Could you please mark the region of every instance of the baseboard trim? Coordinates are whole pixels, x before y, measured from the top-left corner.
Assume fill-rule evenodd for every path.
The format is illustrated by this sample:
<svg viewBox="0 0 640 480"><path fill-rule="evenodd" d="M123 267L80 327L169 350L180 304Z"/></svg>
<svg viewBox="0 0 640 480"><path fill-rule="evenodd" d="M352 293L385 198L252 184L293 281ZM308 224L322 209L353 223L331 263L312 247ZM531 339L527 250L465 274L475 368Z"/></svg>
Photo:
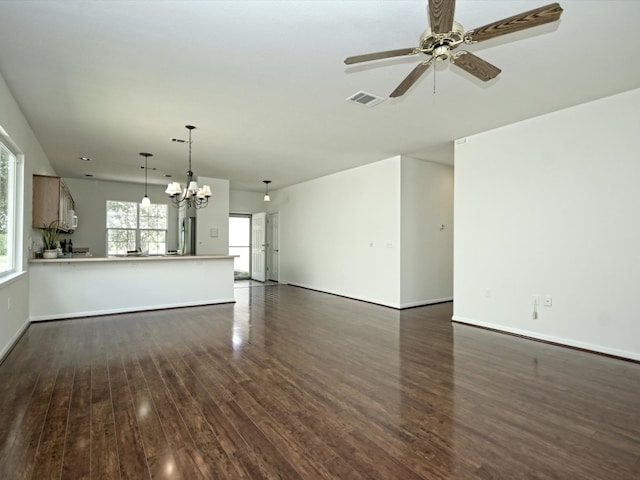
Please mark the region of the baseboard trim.
<svg viewBox="0 0 640 480"><path fill-rule="evenodd" d="M291 283L287 285L294 287L308 290L326 294L348 299L362 302L366 303L380 306L394 309L398 309L398 307L394 305L386 304L370 300L363 299L346 295L340 294L333 292L319 289L299 284Z"/></svg>
<svg viewBox="0 0 640 480"><path fill-rule="evenodd" d="M18 342L24 334L28 328L30 324L30 320L26 320L16 333L0 352L0 366L4 362Z"/></svg>
<svg viewBox="0 0 640 480"><path fill-rule="evenodd" d="M416 302L403 303L399 308L402 309L414 308L422 306L432 305L436 304L452 302L454 297L445 297L441 298Z"/></svg>
<svg viewBox="0 0 640 480"><path fill-rule="evenodd" d="M55 320L60 320L77 318L94 317L100 316L131 313L137 313L146 311L163 310L179 308L184 308L200 306L235 303L235 298L221 299L213 301L192 302L173 304L134 307L130 308L124 308L99 310L58 314L33 316L29 318L31 322L39 322Z"/></svg>
<svg viewBox="0 0 640 480"><path fill-rule="evenodd" d="M439 299L427 300L419 302L412 302L404 304L387 304L365 299L359 298L318 289L298 284L290 283L287 285L294 287L331 295L339 297L362 302L380 306L397 310L401 310L437 304L441 303L445 303L453 301L453 297L448 297Z"/></svg>
<svg viewBox="0 0 640 480"><path fill-rule="evenodd" d="M562 347L568 348L589 353L601 355L621 360L630 361L634 363L640 363L640 354L633 352L615 349L598 345L586 343L564 338L541 334L535 332L507 327L500 325L475 320L454 315L451 322L463 324L483 329L505 334Z"/></svg>

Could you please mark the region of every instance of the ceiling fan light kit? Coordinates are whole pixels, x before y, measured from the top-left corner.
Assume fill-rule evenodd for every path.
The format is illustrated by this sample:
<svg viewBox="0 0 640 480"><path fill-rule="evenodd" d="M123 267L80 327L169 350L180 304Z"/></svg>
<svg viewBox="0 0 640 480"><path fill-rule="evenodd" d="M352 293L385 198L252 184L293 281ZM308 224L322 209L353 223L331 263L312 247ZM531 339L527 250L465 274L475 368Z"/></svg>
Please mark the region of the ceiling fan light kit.
<svg viewBox="0 0 640 480"><path fill-rule="evenodd" d="M497 67L466 50L452 52L462 44L470 45L504 35L538 26L558 20L563 10L557 2L518 14L465 32L463 26L454 20L455 0L429 0L428 7L430 27L421 34L419 41L419 46L347 57L343 62L348 65L375 60L418 54L423 54L430 58L418 64L389 96L396 97L403 95L428 69L434 62L447 60L479 79L486 82L496 77L502 71Z"/></svg>

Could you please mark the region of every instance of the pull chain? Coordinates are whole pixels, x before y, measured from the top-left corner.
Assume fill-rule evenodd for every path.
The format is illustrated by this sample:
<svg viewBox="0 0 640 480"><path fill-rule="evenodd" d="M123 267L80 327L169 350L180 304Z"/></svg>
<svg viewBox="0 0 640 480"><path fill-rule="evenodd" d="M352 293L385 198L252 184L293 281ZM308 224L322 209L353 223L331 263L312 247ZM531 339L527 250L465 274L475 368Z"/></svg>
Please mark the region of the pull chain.
<svg viewBox="0 0 640 480"><path fill-rule="evenodd" d="M433 69L434 73L433 78L433 93L435 96L436 92L436 75L437 67L436 69L436 64L434 61Z"/></svg>

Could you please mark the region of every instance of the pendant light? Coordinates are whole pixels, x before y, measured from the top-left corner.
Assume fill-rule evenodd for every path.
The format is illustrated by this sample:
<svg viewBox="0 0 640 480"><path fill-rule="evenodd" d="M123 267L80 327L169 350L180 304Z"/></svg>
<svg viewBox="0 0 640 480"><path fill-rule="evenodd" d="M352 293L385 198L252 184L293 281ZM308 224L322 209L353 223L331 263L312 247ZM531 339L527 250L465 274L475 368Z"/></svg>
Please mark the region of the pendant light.
<svg viewBox="0 0 640 480"><path fill-rule="evenodd" d="M271 200L271 199L268 192L268 187L271 182L270 180L263 180L263 184L264 182L266 186L266 192L264 196L264 201L266 202L270 202Z"/></svg>
<svg viewBox="0 0 640 480"><path fill-rule="evenodd" d="M151 203L149 198L147 194L147 179L148 161L148 157L153 156L153 154L144 152L140 152L142 153L138 154L145 157L145 163L144 167L145 173L145 193L143 199L142 197L141 205L144 206L149 206Z"/></svg>
<svg viewBox="0 0 640 480"><path fill-rule="evenodd" d="M186 125L189 135L188 146L189 144L188 165L186 188L183 189L179 182L173 182L169 183L165 192L171 199L173 206L179 208L183 206L189 208L193 207L198 208L203 208L207 206L209 199L212 195L212 191L209 185L198 186L197 182L193 180L192 161L192 131L197 127L190 125ZM184 143L184 140L172 139L174 141Z"/></svg>

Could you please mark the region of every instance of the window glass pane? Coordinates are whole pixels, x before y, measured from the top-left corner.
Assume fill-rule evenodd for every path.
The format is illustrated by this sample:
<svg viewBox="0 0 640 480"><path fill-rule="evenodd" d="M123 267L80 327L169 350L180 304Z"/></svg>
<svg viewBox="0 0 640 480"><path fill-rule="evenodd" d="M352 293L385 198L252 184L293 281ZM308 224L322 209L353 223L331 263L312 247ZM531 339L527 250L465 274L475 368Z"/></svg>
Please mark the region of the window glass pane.
<svg viewBox="0 0 640 480"><path fill-rule="evenodd" d="M144 206L140 205L140 229L166 229L167 227L168 206L161 204L152 204L148 206Z"/></svg>
<svg viewBox="0 0 640 480"><path fill-rule="evenodd" d="M250 217L237 217L233 216L229 218L229 246L239 247L240 246L246 247L250 246Z"/></svg>
<svg viewBox="0 0 640 480"><path fill-rule="evenodd" d="M166 254L166 230L141 230L140 237L142 251L152 255L159 255Z"/></svg>
<svg viewBox="0 0 640 480"><path fill-rule="evenodd" d="M108 255L122 255L127 253L127 251L132 251L136 249L136 230L114 229L108 229L107 231Z"/></svg>
<svg viewBox="0 0 640 480"><path fill-rule="evenodd" d="M15 225L16 221L15 214L15 203L16 197L15 190L16 174L16 158L4 145L0 144L0 276L14 271L15 267Z"/></svg>
<svg viewBox="0 0 640 480"><path fill-rule="evenodd" d="M124 202L107 200L107 228L137 228L137 204L134 202Z"/></svg>

